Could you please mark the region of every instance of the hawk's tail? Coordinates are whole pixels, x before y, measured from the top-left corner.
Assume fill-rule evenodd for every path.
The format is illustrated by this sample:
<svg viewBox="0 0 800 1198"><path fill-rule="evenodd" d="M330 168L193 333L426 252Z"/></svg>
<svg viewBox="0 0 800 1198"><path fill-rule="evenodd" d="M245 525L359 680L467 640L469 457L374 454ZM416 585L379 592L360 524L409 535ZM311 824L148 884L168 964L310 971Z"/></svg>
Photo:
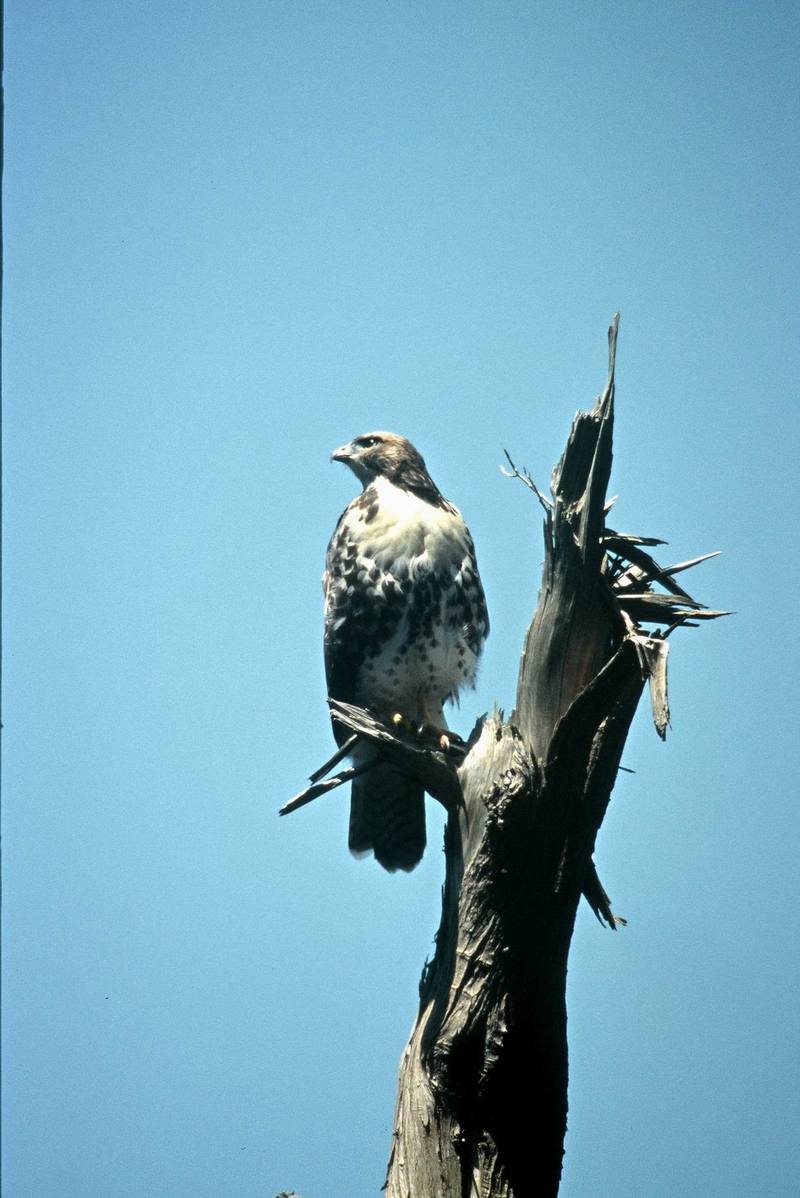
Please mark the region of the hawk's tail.
<svg viewBox="0 0 800 1198"><path fill-rule="evenodd" d="M424 800L424 788L415 780L401 773L388 764L381 763L351 783L351 805L349 835L349 848L354 855L364 855L372 850L377 861L389 871L414 869L422 857L426 842Z"/></svg>

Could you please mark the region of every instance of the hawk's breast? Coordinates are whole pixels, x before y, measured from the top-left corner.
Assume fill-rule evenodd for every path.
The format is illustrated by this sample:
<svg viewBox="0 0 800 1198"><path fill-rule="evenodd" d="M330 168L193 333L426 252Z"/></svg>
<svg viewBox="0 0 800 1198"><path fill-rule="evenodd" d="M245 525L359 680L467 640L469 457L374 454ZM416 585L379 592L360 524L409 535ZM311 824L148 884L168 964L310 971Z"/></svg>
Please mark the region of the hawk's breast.
<svg viewBox="0 0 800 1198"><path fill-rule="evenodd" d="M329 686L332 695L385 711L401 711L412 719L441 717L441 704L474 680L479 652L489 626L471 538L460 514L450 503L432 504L380 477L345 511L329 548L326 576L326 648L329 658ZM346 666L338 689L334 680L337 656ZM350 694L335 693L345 685Z"/></svg>

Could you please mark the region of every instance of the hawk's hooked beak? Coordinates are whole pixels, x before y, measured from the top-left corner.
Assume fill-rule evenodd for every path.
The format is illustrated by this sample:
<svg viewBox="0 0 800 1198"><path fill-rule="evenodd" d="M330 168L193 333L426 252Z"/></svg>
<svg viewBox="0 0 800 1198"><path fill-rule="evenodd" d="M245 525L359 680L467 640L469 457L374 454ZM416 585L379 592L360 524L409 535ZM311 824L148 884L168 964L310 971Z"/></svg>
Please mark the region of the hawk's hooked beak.
<svg viewBox="0 0 800 1198"><path fill-rule="evenodd" d="M331 461L336 461L345 463L349 462L352 456L352 449L350 444L347 444L335 449L331 455Z"/></svg>

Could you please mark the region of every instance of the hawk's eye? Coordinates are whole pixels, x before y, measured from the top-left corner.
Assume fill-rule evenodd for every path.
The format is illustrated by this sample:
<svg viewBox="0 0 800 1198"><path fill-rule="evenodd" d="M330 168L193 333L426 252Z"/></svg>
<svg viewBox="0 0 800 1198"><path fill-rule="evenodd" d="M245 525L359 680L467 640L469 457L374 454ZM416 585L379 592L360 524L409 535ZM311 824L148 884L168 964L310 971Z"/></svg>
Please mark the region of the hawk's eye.
<svg viewBox="0 0 800 1198"><path fill-rule="evenodd" d="M379 442L379 438L369 436L358 438L356 444L361 448L368 449L380 443Z"/></svg>

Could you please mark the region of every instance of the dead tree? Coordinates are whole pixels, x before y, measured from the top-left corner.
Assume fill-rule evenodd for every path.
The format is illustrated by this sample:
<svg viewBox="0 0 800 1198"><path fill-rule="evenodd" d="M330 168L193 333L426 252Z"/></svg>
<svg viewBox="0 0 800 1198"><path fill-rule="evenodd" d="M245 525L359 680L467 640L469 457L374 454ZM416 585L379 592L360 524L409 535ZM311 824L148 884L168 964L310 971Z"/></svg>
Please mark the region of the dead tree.
<svg viewBox="0 0 800 1198"><path fill-rule="evenodd" d="M565 1000L568 951L581 894L608 928L617 924L593 863L594 843L606 811L630 724L644 687L648 682L655 726L662 739L668 726L667 638L674 629L725 614L696 603L674 577L712 554L663 569L648 550L662 541L611 531L606 493L611 468L617 317L609 330L609 373L606 387L591 411L577 414L546 500L525 471L509 472L526 483L544 509L545 556L541 592L522 652L515 708L508 721L497 711L479 721L467 744L447 751L398 731L369 712L340 703L332 704L334 715L352 734L347 746L312 777L312 785L282 810L289 811L352 777L352 768L320 781L360 736L379 746L386 757L419 778L448 811L442 912L434 956L421 975L419 1015L401 1063L394 1135L385 1190L389 1198L545 1198L559 1191L566 1126L568 1067Z"/></svg>

